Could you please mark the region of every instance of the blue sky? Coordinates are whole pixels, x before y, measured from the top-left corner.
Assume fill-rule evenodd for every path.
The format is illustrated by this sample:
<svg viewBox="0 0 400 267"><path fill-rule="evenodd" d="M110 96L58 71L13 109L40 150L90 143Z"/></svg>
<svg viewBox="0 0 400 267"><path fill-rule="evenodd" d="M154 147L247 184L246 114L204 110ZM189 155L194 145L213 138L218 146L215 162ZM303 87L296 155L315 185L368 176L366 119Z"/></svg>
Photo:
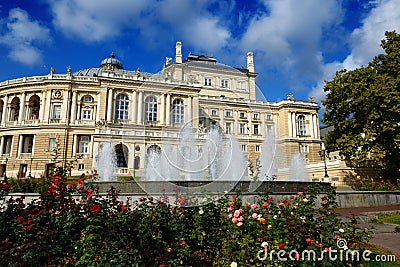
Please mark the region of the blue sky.
<svg viewBox="0 0 400 267"><path fill-rule="evenodd" d="M300 0L256 0L252 1L216 0L31 0L0 0L0 81L26 76L49 74L50 67L54 67L56 73L65 73L68 66L74 71L89 67L97 67L102 59L109 56L112 51L123 64L125 69L135 70L139 67L142 71L155 73L161 70L166 57L174 57L176 40L182 41L185 58L190 52L212 55L222 63L237 67L246 66L246 52L253 51L258 86L268 101L284 100L288 93L293 93L296 99L306 99L312 95L319 101L324 98L323 87L325 79L330 80L336 71L344 68L351 69L367 64L376 54L383 52L379 46L386 30L400 32L400 0Z"/></svg>

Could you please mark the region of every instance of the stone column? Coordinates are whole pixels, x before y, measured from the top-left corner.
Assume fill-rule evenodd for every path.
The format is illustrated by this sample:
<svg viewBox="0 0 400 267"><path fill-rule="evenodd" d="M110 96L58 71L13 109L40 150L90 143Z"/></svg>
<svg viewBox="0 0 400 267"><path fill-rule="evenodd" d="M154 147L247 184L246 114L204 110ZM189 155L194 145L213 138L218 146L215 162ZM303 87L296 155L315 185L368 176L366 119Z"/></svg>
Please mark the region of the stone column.
<svg viewBox="0 0 400 267"><path fill-rule="evenodd" d="M41 102L39 109L39 122L43 122L45 108L46 92L47 91L42 91Z"/></svg>
<svg viewBox="0 0 400 267"><path fill-rule="evenodd" d="M252 136L253 135L252 122L252 113L250 112L247 113L248 119L248 124L249 132L249 136Z"/></svg>
<svg viewBox="0 0 400 267"><path fill-rule="evenodd" d="M163 125L164 125L165 121L165 95L163 94L161 94L161 101L160 116L160 124Z"/></svg>
<svg viewBox="0 0 400 267"><path fill-rule="evenodd" d="M292 129L293 137L296 137L297 135L297 130L296 119L296 115L293 111L292 116Z"/></svg>
<svg viewBox="0 0 400 267"><path fill-rule="evenodd" d="M239 129L238 116L238 112L237 110L233 110L234 123L233 128L233 132L235 135L239 134Z"/></svg>
<svg viewBox="0 0 400 267"><path fill-rule="evenodd" d="M52 93L50 89L49 91L48 89L47 94L45 105L44 117L44 121L47 122L49 121L49 119L51 112L51 95Z"/></svg>
<svg viewBox="0 0 400 267"><path fill-rule="evenodd" d="M36 139L36 135L33 135L32 140L32 148L31 157L34 157L35 145Z"/></svg>
<svg viewBox="0 0 400 267"><path fill-rule="evenodd" d="M24 116L25 106L26 93L24 92L22 95L20 105L20 107L18 119L18 123L20 123L25 120Z"/></svg>
<svg viewBox="0 0 400 267"><path fill-rule="evenodd" d="M187 108L188 110L187 120L189 123L192 119L192 98L190 95L188 98Z"/></svg>
<svg viewBox="0 0 400 267"><path fill-rule="evenodd" d="M72 156L75 156L76 155L77 143L77 136L75 133L73 136L73 141L72 152Z"/></svg>
<svg viewBox="0 0 400 267"><path fill-rule="evenodd" d="M4 146L4 136L1 136L0 147L0 155L3 154Z"/></svg>
<svg viewBox="0 0 400 267"><path fill-rule="evenodd" d="M17 156L20 156L22 152L23 140L23 135L19 135L19 139L18 152Z"/></svg>
<svg viewBox="0 0 400 267"><path fill-rule="evenodd" d="M107 105L107 121L111 121L112 120L113 98L113 88L109 88L108 94Z"/></svg>
<svg viewBox="0 0 400 267"><path fill-rule="evenodd" d="M138 103L137 122L138 124L142 124L143 118L143 92L141 91L139 91Z"/></svg>
<svg viewBox="0 0 400 267"><path fill-rule="evenodd" d="M292 120L291 118L292 114L289 110L288 115L288 123L287 121L288 125L288 136L291 137L293 136L292 129Z"/></svg>
<svg viewBox="0 0 400 267"><path fill-rule="evenodd" d="M166 105L165 103L166 109L166 125L168 125L169 127L171 120L171 113L170 115L171 109L171 95L169 94L167 94L166 99Z"/></svg>
<svg viewBox="0 0 400 267"><path fill-rule="evenodd" d="M2 122L1 120L2 125L5 125L7 119L8 103L8 97L6 94L3 100L3 107Z"/></svg>
<svg viewBox="0 0 400 267"><path fill-rule="evenodd" d="M135 125L137 122L137 92L135 91L133 91L132 110L132 121Z"/></svg>
<svg viewBox="0 0 400 267"><path fill-rule="evenodd" d="M77 93L75 89L73 92L72 98L71 109L71 116L70 120L72 124L75 123L76 117L76 111Z"/></svg>
<svg viewBox="0 0 400 267"><path fill-rule="evenodd" d="M81 105L79 104L77 108L77 119L78 121L81 120Z"/></svg>

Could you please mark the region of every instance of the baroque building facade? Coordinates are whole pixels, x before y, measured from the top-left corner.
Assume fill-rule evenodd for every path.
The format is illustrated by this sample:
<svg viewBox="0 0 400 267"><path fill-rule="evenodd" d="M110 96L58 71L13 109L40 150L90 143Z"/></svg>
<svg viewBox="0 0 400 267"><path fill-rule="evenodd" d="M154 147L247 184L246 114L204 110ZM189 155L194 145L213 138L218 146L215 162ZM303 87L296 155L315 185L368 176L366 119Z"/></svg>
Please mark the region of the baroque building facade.
<svg viewBox="0 0 400 267"><path fill-rule="evenodd" d="M72 171L72 175L93 171L96 167L101 144L105 142L111 143L116 152L116 173L121 176L130 175L141 176L146 165L146 155L150 149L161 150L166 143L177 144L183 125L190 125L198 138L202 138L212 124L216 126L225 134L232 134L237 140L244 155L253 161L260 156L265 138L271 133L275 136L276 144L280 151L278 160L282 170L288 167L294 154L301 153L304 157L307 164L320 163L319 149L321 144L318 114L319 107L312 98L306 101L299 101L289 94L287 99L277 102L268 102L256 99L256 75L252 52L247 53L246 68L236 68L219 63L214 57L191 54L183 60L181 49L182 44L177 41L175 49L175 59L167 58L163 68L159 73L153 74L135 70L125 70L122 64L113 54L101 62L99 67L89 68L73 72L68 68L66 74L55 74L53 67L48 75L27 77L0 82L0 176L17 177L38 177L47 175L54 165L52 157L54 149L58 143L62 161L68 161L79 156L77 165Z"/></svg>

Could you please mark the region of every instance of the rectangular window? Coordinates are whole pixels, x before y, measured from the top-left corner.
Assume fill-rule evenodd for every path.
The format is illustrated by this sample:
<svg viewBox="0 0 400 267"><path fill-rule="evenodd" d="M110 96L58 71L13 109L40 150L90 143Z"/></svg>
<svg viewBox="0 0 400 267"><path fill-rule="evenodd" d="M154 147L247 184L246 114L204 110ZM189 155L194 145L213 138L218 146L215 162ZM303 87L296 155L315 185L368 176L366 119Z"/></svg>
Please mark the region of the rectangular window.
<svg viewBox="0 0 400 267"><path fill-rule="evenodd" d="M86 109L82 110L82 120L92 120L92 110L84 110Z"/></svg>
<svg viewBox="0 0 400 267"><path fill-rule="evenodd" d="M254 119L257 120L259 119L259 113L254 113L253 116Z"/></svg>
<svg viewBox="0 0 400 267"><path fill-rule="evenodd" d="M22 153L32 153L33 143L34 135L21 135L20 138L23 138L22 143Z"/></svg>
<svg viewBox="0 0 400 267"><path fill-rule="evenodd" d="M259 135L260 134L259 131L259 125L258 124L254 124L253 127L253 131L254 135Z"/></svg>
<svg viewBox="0 0 400 267"><path fill-rule="evenodd" d="M56 147L56 138L49 138L49 142L48 151L53 152Z"/></svg>
<svg viewBox="0 0 400 267"><path fill-rule="evenodd" d="M54 105L53 108L53 119L61 119L61 105Z"/></svg>
<svg viewBox="0 0 400 267"><path fill-rule="evenodd" d="M260 152L260 145L255 145L255 150L256 152Z"/></svg>
<svg viewBox="0 0 400 267"><path fill-rule="evenodd" d="M79 171L83 171L85 168L84 164L78 164L78 169Z"/></svg>
<svg viewBox="0 0 400 267"><path fill-rule="evenodd" d="M246 118L246 113L244 112L240 112L239 115L240 118L242 119Z"/></svg>
<svg viewBox="0 0 400 267"><path fill-rule="evenodd" d="M229 80L225 79L224 79L222 80L221 81L221 87L224 88L229 88Z"/></svg>
<svg viewBox="0 0 400 267"><path fill-rule="evenodd" d="M271 121L272 119L272 114L267 114L266 116L266 120Z"/></svg>
<svg viewBox="0 0 400 267"><path fill-rule="evenodd" d="M2 154L10 154L11 152L13 136L4 136L4 143Z"/></svg>
<svg viewBox="0 0 400 267"><path fill-rule="evenodd" d="M215 109L211 110L211 115L213 116L217 116L217 110L213 110Z"/></svg>
<svg viewBox="0 0 400 267"><path fill-rule="evenodd" d="M304 153L309 153L309 146L307 145L302 145L301 148L301 152Z"/></svg>
<svg viewBox="0 0 400 267"><path fill-rule="evenodd" d="M226 134L230 134L231 132L231 125L233 124L229 123L226 123L225 127L226 131Z"/></svg>
<svg viewBox="0 0 400 267"><path fill-rule="evenodd" d="M211 86L212 84L212 78L208 78L208 77L204 79L204 85L207 86Z"/></svg>
<svg viewBox="0 0 400 267"><path fill-rule="evenodd" d="M89 152L89 146L90 140L90 136L80 136L79 143L79 153L82 154L88 154Z"/></svg>
<svg viewBox="0 0 400 267"><path fill-rule="evenodd" d="M241 146L241 150L244 152L248 151L247 150L247 145L243 144Z"/></svg>
<svg viewBox="0 0 400 267"><path fill-rule="evenodd" d="M226 117L232 117L232 111L231 110L227 110L225 113Z"/></svg>
<svg viewBox="0 0 400 267"><path fill-rule="evenodd" d="M239 133L242 134L246 134L246 125L243 123L242 122L239 126Z"/></svg>
<svg viewBox="0 0 400 267"><path fill-rule="evenodd" d="M237 89L240 90L246 90L246 82L244 81L238 81L237 84Z"/></svg>

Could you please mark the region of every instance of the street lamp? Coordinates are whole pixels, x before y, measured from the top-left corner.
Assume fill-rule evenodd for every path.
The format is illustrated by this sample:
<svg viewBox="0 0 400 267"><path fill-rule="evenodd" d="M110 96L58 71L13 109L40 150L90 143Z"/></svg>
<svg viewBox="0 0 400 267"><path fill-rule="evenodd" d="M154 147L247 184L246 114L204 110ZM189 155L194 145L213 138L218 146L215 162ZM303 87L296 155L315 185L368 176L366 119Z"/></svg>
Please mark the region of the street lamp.
<svg viewBox="0 0 400 267"><path fill-rule="evenodd" d="M6 173L8 160L8 156L5 160L6 160L4 172L4 181L7 182L7 177Z"/></svg>
<svg viewBox="0 0 400 267"><path fill-rule="evenodd" d="M32 178L31 174L32 164L33 159L31 156L30 161L30 168L28 178Z"/></svg>
<svg viewBox="0 0 400 267"><path fill-rule="evenodd" d="M324 162L324 168L325 172L324 177L324 181L329 181L329 177L328 175L326 162L326 158L329 157L329 152L326 150L323 142L321 142L320 147L321 148L319 152L319 154L321 158Z"/></svg>

